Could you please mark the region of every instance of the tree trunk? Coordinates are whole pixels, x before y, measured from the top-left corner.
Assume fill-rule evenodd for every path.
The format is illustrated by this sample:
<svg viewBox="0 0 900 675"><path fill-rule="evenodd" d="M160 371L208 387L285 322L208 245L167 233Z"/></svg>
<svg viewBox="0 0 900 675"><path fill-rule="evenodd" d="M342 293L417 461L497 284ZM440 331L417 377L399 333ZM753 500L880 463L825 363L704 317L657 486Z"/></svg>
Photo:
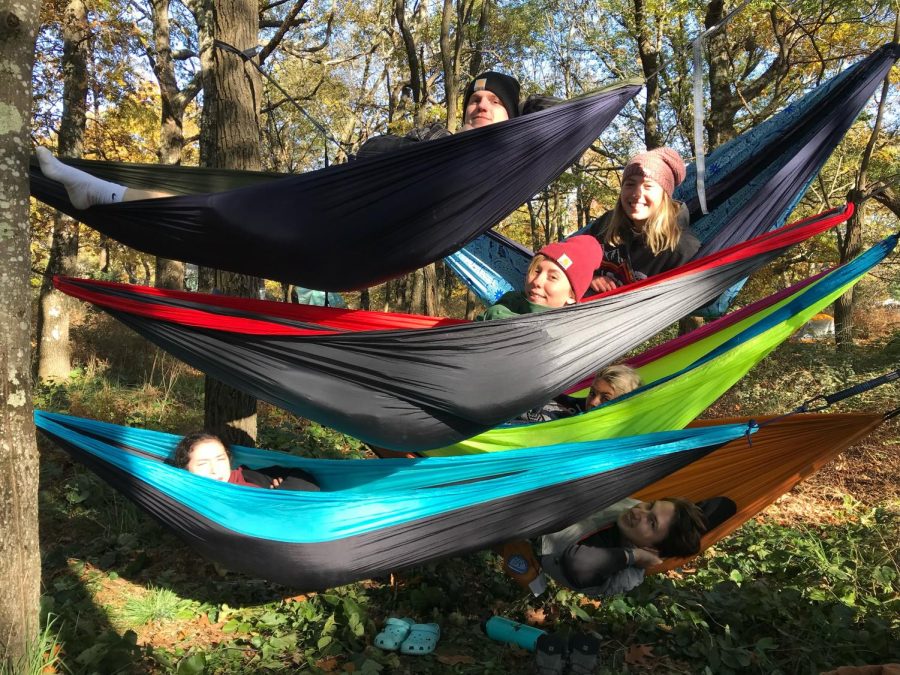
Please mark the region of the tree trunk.
<svg viewBox="0 0 900 675"><path fill-rule="evenodd" d="M150 4L153 29L152 50L148 48L148 57L159 85L161 106L160 139L157 153L160 164L181 165L184 144L183 121L185 109L194 98L199 90L199 81L192 81L186 86L184 92L179 90L175 70L175 62L172 55L169 16L169 0L151 0ZM162 258L156 258L155 284L157 288L183 290L185 269L183 262Z"/></svg>
<svg viewBox="0 0 900 675"><path fill-rule="evenodd" d="M0 8L0 150L0 264L4 280L0 290L0 460L0 630L0 669L9 672L28 672L19 661L38 637L41 566L38 533L38 459L33 424L31 368L31 337L30 240L28 165L31 143L29 137L32 102L32 71L40 5L34 0L20 0Z"/></svg>
<svg viewBox="0 0 900 675"><path fill-rule="evenodd" d="M837 349L844 351L848 350L853 346L854 330L853 312L854 306L854 288L852 287L834 302L834 318L835 340ZM857 209L846 225L846 233L843 238L840 253L840 263L843 264L860 254L862 250L861 225L864 205L857 203Z"/></svg>
<svg viewBox="0 0 900 675"><path fill-rule="evenodd" d="M439 42L441 59L444 76L444 83L446 107L446 123L447 129L453 131L457 125L457 107L456 102L458 91L458 77L455 59L451 44L450 34L451 18L454 13L454 0L444 0L442 11ZM461 26L457 26L457 31L461 30Z"/></svg>
<svg viewBox="0 0 900 675"><path fill-rule="evenodd" d="M708 38L707 43L710 96L709 113L705 124L708 146L711 150L735 136L734 121L736 97L731 93L731 81L729 71L728 37L725 31L719 31ZM722 21L725 15L724 1L716 0L708 5L704 23L705 28L709 29Z"/></svg>
<svg viewBox="0 0 900 675"><path fill-rule="evenodd" d="M423 312L425 303L424 294L425 278L423 269L419 269L412 273L409 280L411 287L408 296L407 312L419 314Z"/></svg>
<svg viewBox="0 0 900 675"><path fill-rule="evenodd" d="M644 76L646 80L646 99L644 115L645 131L645 145L649 150L664 145L664 138L659 129L659 77L654 75L659 67L659 36L655 36L647 15L647 9L643 0L634 0L634 18L637 31L637 38L638 52Z"/></svg>
<svg viewBox="0 0 900 675"><path fill-rule="evenodd" d="M534 252L540 249L542 245L540 239L540 229L539 216L534 205L534 200L530 200L526 203L529 215L531 239L531 247Z"/></svg>
<svg viewBox="0 0 900 675"><path fill-rule="evenodd" d="M405 0L394 0L394 18L400 31L406 54L410 75L409 82L413 101L416 127L422 126L424 121L423 115L424 111L421 105L423 99L422 82L422 70L416 47L415 40L406 18L405 5Z"/></svg>
<svg viewBox="0 0 900 675"><path fill-rule="evenodd" d="M58 212L54 217L53 233L46 271L42 281L36 329L37 341L37 377L43 381L61 381L67 379L72 371L69 325L72 302L70 298L53 287L52 276L58 274L72 276L77 275L77 262L79 231L78 221ZM89 29L86 6L82 0L71 0L64 9L62 26L63 52L61 67L64 76L63 107L58 138L58 154L63 157L80 158L83 153L83 142L86 125L86 110L88 87Z"/></svg>
<svg viewBox="0 0 900 675"><path fill-rule="evenodd" d="M467 291L466 301L465 318L470 321L475 319L476 316L480 313L481 305L479 300L471 290Z"/></svg>
<svg viewBox="0 0 900 675"><path fill-rule="evenodd" d="M431 316L441 316L440 295L438 291L438 280L435 263L431 263L422 270L424 279L424 310L426 315Z"/></svg>
<svg viewBox="0 0 900 675"><path fill-rule="evenodd" d="M491 8L491 4L492 0L482 0L478 23L474 31L472 39L472 53L469 66L469 73L471 79L482 72L483 62L483 56L486 50L488 29L490 24Z"/></svg>
<svg viewBox="0 0 900 675"><path fill-rule="evenodd" d="M389 280L385 283L384 290L384 298L382 312L390 312L392 304L394 300L397 280Z"/></svg>
<svg viewBox="0 0 900 675"><path fill-rule="evenodd" d="M204 99L201 121L200 146L201 164L210 167L257 170L261 169L260 150L260 123L261 79L257 70L234 54L214 47L214 40L218 39L241 50L256 45L258 40L258 4L247 0L199 0L195 6L200 36ZM256 402L253 397L207 377L205 404L205 424L208 429L221 435L229 442L254 445L256 437ZM254 277L229 273L217 273L215 287L223 293L245 297L258 297L259 280Z"/></svg>
<svg viewBox="0 0 900 675"><path fill-rule="evenodd" d="M847 200L854 202L856 208L853 216L846 225L846 232L840 247L840 263L845 264L862 252L862 225L864 218L865 195L868 182L868 167L879 135L888 97L890 84L890 75L884 80L874 126L861 159L855 187L848 196ZM854 298L854 286L835 301L835 329L836 347L840 350L848 350L853 344L854 325L853 320ZM900 14L896 14L893 41L900 41Z"/></svg>

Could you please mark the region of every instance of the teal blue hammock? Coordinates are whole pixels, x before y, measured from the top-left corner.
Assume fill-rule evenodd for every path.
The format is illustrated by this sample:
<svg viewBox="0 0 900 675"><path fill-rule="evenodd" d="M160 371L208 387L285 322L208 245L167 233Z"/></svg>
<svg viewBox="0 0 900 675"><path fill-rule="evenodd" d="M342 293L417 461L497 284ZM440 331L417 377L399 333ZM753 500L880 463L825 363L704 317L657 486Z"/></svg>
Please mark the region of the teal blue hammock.
<svg viewBox="0 0 900 675"><path fill-rule="evenodd" d="M482 549L507 540L558 530L633 493L754 430L753 425L735 424L473 456L383 460L337 460L303 459L283 453L239 447L233 448L235 463L255 468L273 465L301 468L314 476L322 492L291 492L233 485L199 477L165 463L180 438L172 434L132 428L36 410L34 423L50 438L202 554L232 569L307 590L333 587L435 559Z"/></svg>

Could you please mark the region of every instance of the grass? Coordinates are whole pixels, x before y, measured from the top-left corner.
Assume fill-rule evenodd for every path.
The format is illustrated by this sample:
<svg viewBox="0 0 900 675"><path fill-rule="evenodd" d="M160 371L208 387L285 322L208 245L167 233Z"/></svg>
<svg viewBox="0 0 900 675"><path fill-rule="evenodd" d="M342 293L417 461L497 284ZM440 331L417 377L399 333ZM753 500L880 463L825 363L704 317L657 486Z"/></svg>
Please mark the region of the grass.
<svg viewBox="0 0 900 675"><path fill-rule="evenodd" d="M900 464L896 449L900 421L894 420L687 568L650 579L632 593L598 602L557 587L538 600L525 595L499 571L495 558L485 552L427 564L387 579L363 582L311 595L221 570L198 556L79 466L42 441L41 527L45 613L58 613L58 652L44 648L73 673L276 673L285 672L442 673L510 673L530 670L530 654L489 641L479 630L480 620L492 612L557 631L595 631L603 641L602 673L813 673L846 664L881 663L900 660L900 541L900 498L897 487ZM116 325L94 320L80 334L82 354L104 353L106 361L88 359L70 383L37 391L37 406L122 423L183 432L200 426L202 381L198 374L137 345ZM809 397L873 377L900 363L900 337L895 327L847 354L817 345L784 344L707 412L710 417L784 412ZM367 450L358 441L261 404L260 445L317 457L361 457ZM436 655L405 658L373 648L372 640L388 615L440 623L443 635ZM841 410L886 410L898 404L900 388L896 382L842 404Z"/></svg>
<svg viewBox="0 0 900 675"><path fill-rule="evenodd" d="M42 630L27 647L24 655L17 659L13 659L5 654L0 654L0 675L45 675L51 673L57 673L63 667L60 645L56 629L58 621L57 616L47 615L44 620Z"/></svg>
<svg viewBox="0 0 900 675"><path fill-rule="evenodd" d="M167 588L160 588L150 587L145 594L128 598L122 608L117 613L120 621L132 627L136 627L153 622L157 622L179 618L193 618L194 614L189 608L189 603L183 600L173 591Z"/></svg>

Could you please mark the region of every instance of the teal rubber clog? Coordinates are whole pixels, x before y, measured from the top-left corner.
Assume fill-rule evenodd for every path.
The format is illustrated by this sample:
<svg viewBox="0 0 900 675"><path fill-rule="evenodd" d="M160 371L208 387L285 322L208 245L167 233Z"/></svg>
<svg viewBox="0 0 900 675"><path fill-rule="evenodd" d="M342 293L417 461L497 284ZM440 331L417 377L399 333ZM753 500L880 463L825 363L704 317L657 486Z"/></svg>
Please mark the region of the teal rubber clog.
<svg viewBox="0 0 900 675"><path fill-rule="evenodd" d="M386 620L385 625L381 632L376 636L374 642L375 646L387 651L394 651L398 650L410 634L412 627L416 625L412 619L391 617Z"/></svg>
<svg viewBox="0 0 900 675"><path fill-rule="evenodd" d="M403 642L400 647L400 653L408 655L426 655L432 653L437 645L440 635L440 628L438 624L432 623L426 624L416 624L412 625L408 636Z"/></svg>

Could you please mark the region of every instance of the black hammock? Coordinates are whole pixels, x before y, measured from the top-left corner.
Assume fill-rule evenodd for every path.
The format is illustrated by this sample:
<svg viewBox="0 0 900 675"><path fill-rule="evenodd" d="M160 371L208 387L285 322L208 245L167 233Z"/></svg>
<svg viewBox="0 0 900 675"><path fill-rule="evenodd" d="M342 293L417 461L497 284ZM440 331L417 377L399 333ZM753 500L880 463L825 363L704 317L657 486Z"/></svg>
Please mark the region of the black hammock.
<svg viewBox="0 0 900 675"><path fill-rule="evenodd" d="M290 316L308 309L284 303L240 300L109 283L60 278L55 281L62 291L93 303L172 354L212 376L271 403L381 447L414 452L441 447L480 433L552 398L604 365L611 363L790 246L847 219L854 209L850 206L771 232L743 245L621 289L580 305L502 320L439 326L427 329L340 331ZM326 313L353 316L353 311L332 309Z"/></svg>
<svg viewBox="0 0 900 675"><path fill-rule="evenodd" d="M252 186L215 193L196 194L74 209L60 183L46 179L33 164L31 171L31 195L124 244L155 255L325 290L349 290L367 287L420 268L455 251L499 221L558 176L580 156L641 87L634 83L624 83L537 113L372 158L278 179L269 179ZM156 175L155 188L178 192L178 188L165 182L166 177L192 181L215 173L153 165L123 167L123 171L101 171L96 164L70 163L129 186L147 186L134 178L139 173Z"/></svg>

